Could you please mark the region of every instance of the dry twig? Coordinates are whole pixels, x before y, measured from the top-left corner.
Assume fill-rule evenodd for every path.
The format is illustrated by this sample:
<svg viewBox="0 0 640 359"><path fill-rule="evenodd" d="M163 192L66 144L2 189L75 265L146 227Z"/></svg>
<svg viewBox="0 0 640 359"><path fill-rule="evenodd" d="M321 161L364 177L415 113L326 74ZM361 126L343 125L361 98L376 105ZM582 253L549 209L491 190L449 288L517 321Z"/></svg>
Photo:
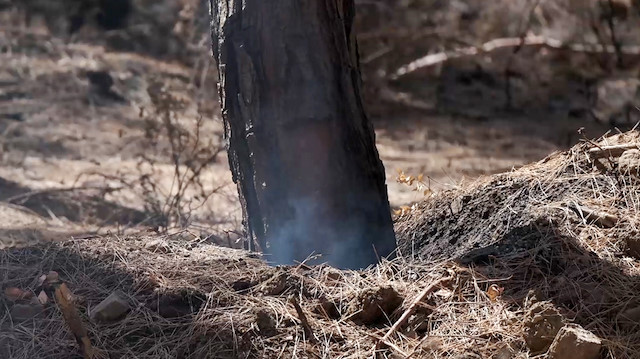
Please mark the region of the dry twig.
<svg viewBox="0 0 640 359"><path fill-rule="evenodd" d="M454 279L450 276L441 279L435 282L428 286L416 297L412 303L405 311L402 315L394 324L382 338L378 341L374 347L374 351L382 348L389 339L394 334L404 325L405 325L410 316L415 312L418 307L419 303L423 300L436 289L442 285Z"/></svg>
<svg viewBox="0 0 640 359"><path fill-rule="evenodd" d="M500 49L526 46L531 47L538 47L584 53L597 54L617 54L616 49L612 46L604 46L600 44L585 44L565 43L560 40L542 36L530 36L523 38L500 38L489 41L478 47L468 47L427 55L402 66L396 70L391 78L395 80L418 70L436 65L458 58L473 56L489 53ZM619 53L626 55L640 55L640 46L620 46Z"/></svg>
<svg viewBox="0 0 640 359"><path fill-rule="evenodd" d="M306 315L302 309L298 301L295 297L291 297L290 301L294 307L296 311L307 339L312 342L315 341L315 337L313 335L313 331L309 323L308 319Z"/></svg>

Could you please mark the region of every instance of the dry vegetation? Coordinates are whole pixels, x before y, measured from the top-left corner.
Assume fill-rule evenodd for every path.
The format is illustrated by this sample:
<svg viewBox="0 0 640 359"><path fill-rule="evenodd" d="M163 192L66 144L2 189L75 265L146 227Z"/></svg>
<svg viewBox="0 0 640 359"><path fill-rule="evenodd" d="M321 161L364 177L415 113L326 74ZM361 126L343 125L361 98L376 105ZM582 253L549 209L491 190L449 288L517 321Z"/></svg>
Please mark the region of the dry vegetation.
<svg viewBox="0 0 640 359"><path fill-rule="evenodd" d="M590 140L613 125L631 129L640 117L638 3L629 1L509 0L470 0L358 1L361 54L367 100L376 122L379 149L387 170L391 201L396 211L400 258L363 271L340 271L324 266L270 267L255 254L214 245L240 246L235 198L222 145L213 66L209 62L204 1L133 1L137 8L127 28L104 32L90 26L72 37L41 25L65 20L63 2L53 3L48 14L35 7L32 27L21 24L24 8L0 13L0 280L2 287L55 297L37 278L54 270L74 294L76 306L98 358L369 358L546 358L525 341L532 310L543 306L567 323L577 323L603 340L602 359L640 359L640 220L638 131ZM56 303L49 299L34 320L18 321L11 313L17 305L32 301L0 294L0 358L77 358L81 352ZM113 292L119 292L131 308L124 318L108 324L90 320L91 310ZM92 73L107 74L114 82L109 87L91 80ZM502 172L506 173L459 182L462 178ZM406 170L399 183L392 183L398 169ZM569 151L546 155L576 143ZM516 170L511 169L533 161L540 161Z"/></svg>
<svg viewBox="0 0 640 359"><path fill-rule="evenodd" d="M2 252L0 263L6 285L37 291L37 276L55 269L78 297L76 304L83 315L114 290L123 292L132 309L124 320L109 324L96 324L85 318L94 347L105 357L247 357L251 358L302 357L365 358L376 353L382 357L485 358L533 358L524 338L528 311L536 302L545 301L559 312L564 321L578 323L604 340L603 358L637 358L640 353L637 317L630 317L640 305L637 296L640 285L640 265L637 236L638 186L638 150L640 136L634 132L583 144L512 173L486 179L435 196L398 220L398 230L403 249L401 258L364 271L340 271L327 267L271 267L245 252L213 246L186 231L161 237L136 236L81 239ZM65 358L77 351L58 311L51 304L33 323L12 323L7 310L2 322L17 329L2 337L13 358ZM418 235L435 222L443 222L441 232L422 240ZM429 240L451 242L459 241L458 250L444 252L444 246L429 247ZM411 305L421 291L445 277L449 279L430 290L416 307ZM383 341L392 324L411 308L415 311ZM468 215L498 211L484 220L469 220ZM291 298L296 298L305 319L297 313ZM460 208L454 209L458 198L464 198ZM478 249L470 252L467 243ZM5 298L2 306L11 307Z"/></svg>

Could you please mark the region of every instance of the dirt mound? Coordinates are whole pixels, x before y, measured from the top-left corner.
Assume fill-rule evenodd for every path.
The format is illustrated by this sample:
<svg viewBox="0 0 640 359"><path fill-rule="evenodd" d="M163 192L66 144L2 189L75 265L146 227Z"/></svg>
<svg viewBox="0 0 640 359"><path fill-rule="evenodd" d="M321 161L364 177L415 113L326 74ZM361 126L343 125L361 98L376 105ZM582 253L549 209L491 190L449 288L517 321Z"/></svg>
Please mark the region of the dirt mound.
<svg viewBox="0 0 640 359"><path fill-rule="evenodd" d="M426 261L435 261L445 259L460 259L464 261L485 262L492 256L530 250L551 236L558 238L565 236L591 240L591 245L596 245L598 237L620 238L616 243L607 243L608 250L614 253L624 251L626 235L634 231L638 223L636 218L639 205L636 200L640 184L637 172L640 163L634 155L640 145L640 136L636 131L605 138L598 142L586 141L567 152L553 154L541 161L512 172L483 178L454 190L443 192L414 207L410 213L397 219L396 230L403 256Z"/></svg>
<svg viewBox="0 0 640 359"><path fill-rule="evenodd" d="M33 310L26 301L41 291L37 278L53 269L75 294L75 305L99 357L176 358L238 358L315 357L348 358L382 357L493 358L529 358L559 346L552 336L572 330L591 342L604 358L637 358L640 354L639 318L640 262L629 250L637 225L637 166L628 161L640 138L639 133L628 133L581 145L515 172L484 179L458 190L442 193L417 206L411 213L400 218L397 226L403 257L363 271L341 271L325 266L270 267L251 253L214 246L186 231L163 237L140 235L74 240L0 252L0 267L5 293L33 293L16 299L0 295L0 304L7 309L0 319L0 352L4 357L19 358L36 357L67 358L80 352L54 302ZM116 295L130 310L115 322L92 322L92 311L109 296ZM563 337L562 348L571 350L572 341ZM25 309L36 318L24 320Z"/></svg>
<svg viewBox="0 0 640 359"><path fill-rule="evenodd" d="M512 172L480 179L460 188L435 195L399 218L395 226L402 256L420 262L433 262L453 260L489 278L504 278L505 294L521 302L533 288L539 298L553 302L558 307L567 311L573 320L603 337L613 340L618 348L610 352L608 357L634 357L638 355L640 337L630 329L638 325L637 316L632 325L623 317L640 305L637 294L640 289L640 263L637 249L639 221L638 217L640 185L638 153L640 133L630 132L592 141L585 141L567 152L553 154L541 161Z"/></svg>

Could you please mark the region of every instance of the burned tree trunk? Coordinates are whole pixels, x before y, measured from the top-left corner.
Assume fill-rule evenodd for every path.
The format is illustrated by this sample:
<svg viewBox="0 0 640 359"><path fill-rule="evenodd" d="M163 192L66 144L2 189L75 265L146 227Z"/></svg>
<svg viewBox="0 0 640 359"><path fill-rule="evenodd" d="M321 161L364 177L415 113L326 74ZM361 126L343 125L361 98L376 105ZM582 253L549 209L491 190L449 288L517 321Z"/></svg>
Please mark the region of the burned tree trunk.
<svg viewBox="0 0 640 359"><path fill-rule="evenodd" d="M352 27L355 10L353 0L211 0L213 52L218 64L220 85L220 96L228 145L229 162L238 190L244 214L244 223L250 240L267 254L267 259L277 264L287 264L305 260L311 253L322 254L322 260L339 267L358 268L377 262L378 258L390 255L396 249L383 167L375 146L375 135L363 108L360 95L360 75L355 37Z"/></svg>

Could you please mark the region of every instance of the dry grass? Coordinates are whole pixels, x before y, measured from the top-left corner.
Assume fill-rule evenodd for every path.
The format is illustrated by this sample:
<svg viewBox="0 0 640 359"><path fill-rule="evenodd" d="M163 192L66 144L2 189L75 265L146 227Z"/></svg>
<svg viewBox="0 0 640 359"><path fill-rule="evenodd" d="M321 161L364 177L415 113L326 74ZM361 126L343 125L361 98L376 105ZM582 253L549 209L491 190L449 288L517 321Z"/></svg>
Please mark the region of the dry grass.
<svg viewBox="0 0 640 359"><path fill-rule="evenodd" d="M492 200L487 196L499 181L506 202L486 219L467 223L466 231L457 233L460 243L490 234L488 228L496 237L483 243L494 251L468 256L470 249L463 246L447 255L467 254L464 260L415 260L405 257L362 271L341 271L325 266L270 267L250 253L213 246L186 231L163 237L140 235L123 238L116 236L76 240L0 252L0 273L3 285L35 290L38 275L54 269L76 294L78 307L88 327L90 338L102 357L181 358L365 358L374 355L374 347L424 288L445 276L454 278L425 299L401 330L393 334L377 355L392 358L452 358L463 354L470 358L532 358L522 337L529 292L557 307L569 321L575 321L604 339L604 358L639 358L640 336L636 329L618 321L620 312L639 305L640 261L625 255L625 241L637 226L638 195L636 178L619 171L616 158L603 159L604 168L584 156L594 145L586 142L566 153L552 155L548 159L509 174L482 180L457 190L436 195L400 220L398 226L401 241L412 228L418 234L429 220L459 196L471 196L467 203ZM56 306L50 306L44 317L22 323L12 322L8 312L12 304L3 297L0 302L5 309L0 320L0 341L9 349L9 358L69 358L79 351ZM86 313L114 290L121 290L133 308L124 320L110 324L91 324ZM573 203L615 214L620 220L611 228L602 228L582 219L568 206ZM392 300L375 301L382 288L392 287L403 301L397 309L365 319L366 302L385 307ZM639 141L637 132L603 139L598 146ZM313 338L308 338L290 298L295 297L306 315ZM488 292L492 284L505 289L503 294L493 301ZM455 228L447 219L466 215L464 209L446 214L442 221ZM414 256L419 259L420 245L414 245ZM504 221L506 212L512 213L514 220ZM522 231L510 231L517 224Z"/></svg>

